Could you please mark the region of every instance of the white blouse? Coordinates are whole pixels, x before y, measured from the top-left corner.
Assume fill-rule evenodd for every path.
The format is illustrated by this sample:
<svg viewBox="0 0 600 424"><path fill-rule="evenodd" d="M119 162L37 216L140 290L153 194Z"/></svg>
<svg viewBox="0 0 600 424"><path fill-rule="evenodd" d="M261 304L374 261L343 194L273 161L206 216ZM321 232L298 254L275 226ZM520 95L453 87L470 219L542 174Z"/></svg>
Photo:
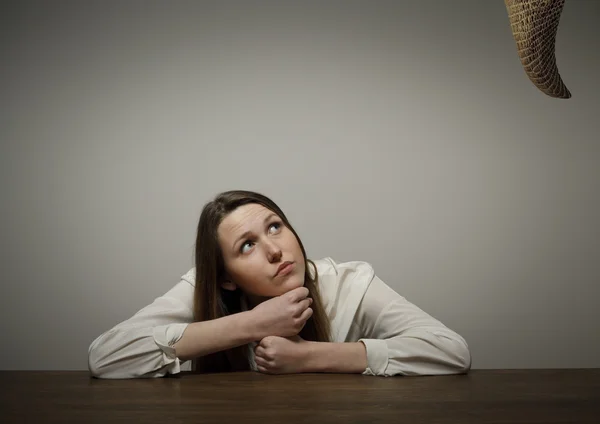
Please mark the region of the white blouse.
<svg viewBox="0 0 600 424"><path fill-rule="evenodd" d="M372 266L365 262L356 261L337 264L331 257L315 261L319 277L319 289L326 312L331 322L332 342L363 342L366 347L368 365L363 374L384 376L403 375L435 375L465 373L471 368L471 355L466 341L459 335L397 293L376 276ZM180 360L172 347L182 336L188 324L193 322L193 300L195 281L195 268L191 268L174 287L130 318L120 323L94 340L89 347L89 370L93 376L101 378L126 378L159 377L191 369L191 361ZM250 362L252 369L257 370L252 356ZM308 270L314 276L314 270L310 266Z"/></svg>

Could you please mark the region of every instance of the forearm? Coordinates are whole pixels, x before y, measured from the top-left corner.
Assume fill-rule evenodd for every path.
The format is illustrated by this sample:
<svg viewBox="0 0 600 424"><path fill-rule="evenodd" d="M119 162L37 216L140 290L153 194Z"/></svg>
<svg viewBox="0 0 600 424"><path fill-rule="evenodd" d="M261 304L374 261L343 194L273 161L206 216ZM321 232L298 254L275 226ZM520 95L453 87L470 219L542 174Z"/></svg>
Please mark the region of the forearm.
<svg viewBox="0 0 600 424"><path fill-rule="evenodd" d="M363 373L367 367L367 355L365 346L362 342L348 343L308 342L307 348L306 365L306 372L345 373Z"/></svg>
<svg viewBox="0 0 600 424"><path fill-rule="evenodd" d="M383 375L436 375L459 374L468 372L471 366L471 356L468 346L462 337L447 328L427 329L414 328L406 331L403 335L390 338L384 341L376 340L371 341L367 340L367 345L372 352L373 359L368 366L374 374Z"/></svg>
<svg viewBox="0 0 600 424"><path fill-rule="evenodd" d="M177 357L181 360L188 360L229 349L246 344L261 338L253 322L252 316L250 311L246 311L207 321L195 322L188 325L180 339L172 346L175 348Z"/></svg>

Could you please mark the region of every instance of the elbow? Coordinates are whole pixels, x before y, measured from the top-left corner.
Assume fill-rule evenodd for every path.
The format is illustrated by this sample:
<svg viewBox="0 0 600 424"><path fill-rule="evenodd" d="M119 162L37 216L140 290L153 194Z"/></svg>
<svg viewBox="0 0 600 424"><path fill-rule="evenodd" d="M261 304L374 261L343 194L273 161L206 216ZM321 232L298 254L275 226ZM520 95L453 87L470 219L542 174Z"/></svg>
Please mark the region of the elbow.
<svg viewBox="0 0 600 424"><path fill-rule="evenodd" d="M443 362L448 373L453 374L467 374L471 368L472 359L470 350L467 343L461 336L454 332L448 332L440 333L438 330L433 332L437 337L438 343L437 345L444 358Z"/></svg>
<svg viewBox="0 0 600 424"><path fill-rule="evenodd" d="M470 349L465 339L455 332L454 331L441 337L446 340L445 347L449 361L455 373L460 374L464 374L468 373L471 367L471 363L472 361Z"/></svg>
<svg viewBox="0 0 600 424"><path fill-rule="evenodd" d="M88 369L92 377L103 379L121 379L144 378L162 377L169 373L180 373L180 363L178 359L165 354L156 344L153 338L147 336L133 337L125 333L116 331L110 331L99 337L90 344L88 351Z"/></svg>
<svg viewBox="0 0 600 424"><path fill-rule="evenodd" d="M115 353L106 348L106 339L110 332L100 336L92 342L88 349L88 369L92 377L103 379L110 378L127 378L127 376L120 375L119 366L118 367L119 362L115 358Z"/></svg>
<svg viewBox="0 0 600 424"><path fill-rule="evenodd" d="M90 373L92 377L98 378L102 378L103 371L102 362L99 351L98 346L98 338L89 346L88 353L88 368Z"/></svg>
<svg viewBox="0 0 600 424"><path fill-rule="evenodd" d="M100 368L94 363L90 361L88 361L88 367L90 374L91 377L98 378L102 378L102 374Z"/></svg>
<svg viewBox="0 0 600 424"><path fill-rule="evenodd" d="M470 351L468 346L466 342L462 341L460 343L460 347L458 350L458 356L460 359L458 363L458 367L459 373L465 374L469 372L471 368L472 359Z"/></svg>

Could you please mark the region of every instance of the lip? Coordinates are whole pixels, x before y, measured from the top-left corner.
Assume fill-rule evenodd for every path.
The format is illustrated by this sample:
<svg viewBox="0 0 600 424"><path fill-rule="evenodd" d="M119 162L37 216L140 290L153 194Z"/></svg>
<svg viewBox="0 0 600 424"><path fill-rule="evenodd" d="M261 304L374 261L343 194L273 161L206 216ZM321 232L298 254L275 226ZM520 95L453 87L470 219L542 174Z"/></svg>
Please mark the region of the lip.
<svg viewBox="0 0 600 424"><path fill-rule="evenodd" d="M280 275L285 275L289 273L293 269L293 265L294 263L290 261L286 261L280 265L275 275L275 277L279 276Z"/></svg>

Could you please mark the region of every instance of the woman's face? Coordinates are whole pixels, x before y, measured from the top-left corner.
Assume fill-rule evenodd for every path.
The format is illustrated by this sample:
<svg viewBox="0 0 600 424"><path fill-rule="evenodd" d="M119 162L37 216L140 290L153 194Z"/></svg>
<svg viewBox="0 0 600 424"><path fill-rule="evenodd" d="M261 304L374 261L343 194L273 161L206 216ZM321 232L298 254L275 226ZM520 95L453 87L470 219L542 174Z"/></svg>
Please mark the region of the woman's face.
<svg viewBox="0 0 600 424"><path fill-rule="evenodd" d="M269 298L277 296L304 285L305 269L305 259L297 239L294 234L273 211L259 204L251 203L239 207L224 218L217 230L219 243L223 254L227 281L222 282L222 287L233 291L237 286L245 293L253 306ZM292 262L291 267L278 274L279 267L287 261Z"/></svg>

